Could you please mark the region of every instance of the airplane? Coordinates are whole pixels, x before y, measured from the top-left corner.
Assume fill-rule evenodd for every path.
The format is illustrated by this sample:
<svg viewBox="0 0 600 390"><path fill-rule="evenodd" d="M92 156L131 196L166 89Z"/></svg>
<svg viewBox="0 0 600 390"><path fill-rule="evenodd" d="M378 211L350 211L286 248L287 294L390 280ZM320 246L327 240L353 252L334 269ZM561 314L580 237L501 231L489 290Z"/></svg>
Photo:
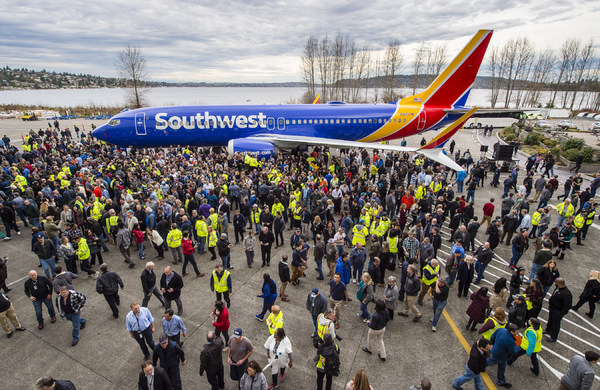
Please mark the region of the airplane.
<svg viewBox="0 0 600 390"><path fill-rule="evenodd" d="M142 108L133 110L127 109L112 117L109 122L91 132L96 139L124 147L207 146L226 146L229 153L250 153L267 158L276 151L290 149L300 146L327 146L339 148L373 148L384 150L418 152L454 170L463 169L443 152L443 146L478 109L465 106L469 94L493 33L493 30L479 30L464 48L423 92L386 104L348 104L337 100L323 104L271 105L184 106ZM422 133L426 131L440 131L432 140L421 148L414 148L382 144L381 141L387 141Z"/></svg>

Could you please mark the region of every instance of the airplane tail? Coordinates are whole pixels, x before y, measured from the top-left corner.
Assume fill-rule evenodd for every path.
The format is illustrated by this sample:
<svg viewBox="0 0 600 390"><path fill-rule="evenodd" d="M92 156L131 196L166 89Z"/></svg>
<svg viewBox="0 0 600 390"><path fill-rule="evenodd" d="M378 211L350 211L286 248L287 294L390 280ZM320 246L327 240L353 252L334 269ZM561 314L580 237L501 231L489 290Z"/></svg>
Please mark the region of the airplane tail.
<svg viewBox="0 0 600 390"><path fill-rule="evenodd" d="M483 59L494 30L479 30L476 34L460 53L459 53L426 90L413 96L414 102L420 102L429 106L447 107L463 103L467 96L473 84Z"/></svg>
<svg viewBox="0 0 600 390"><path fill-rule="evenodd" d="M426 150L430 149L441 148L458 130L462 128L464 124L478 109L478 107L474 107L467 112L451 124L445 128L438 134L429 142L420 148L419 150Z"/></svg>

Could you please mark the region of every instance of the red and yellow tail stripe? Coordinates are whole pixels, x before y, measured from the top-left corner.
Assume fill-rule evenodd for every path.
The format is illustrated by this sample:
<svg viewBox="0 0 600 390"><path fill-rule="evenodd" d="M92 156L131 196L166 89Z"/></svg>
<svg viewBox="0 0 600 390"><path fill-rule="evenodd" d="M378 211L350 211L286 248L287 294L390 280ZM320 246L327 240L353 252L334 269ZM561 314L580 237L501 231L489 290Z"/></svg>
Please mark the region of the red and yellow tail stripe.
<svg viewBox="0 0 600 390"><path fill-rule="evenodd" d="M438 147L442 145L452 137L458 130L462 128L465 122L480 108L474 107L454 122L447 127L442 129L438 135L432 139L432 140L419 149L433 149Z"/></svg>

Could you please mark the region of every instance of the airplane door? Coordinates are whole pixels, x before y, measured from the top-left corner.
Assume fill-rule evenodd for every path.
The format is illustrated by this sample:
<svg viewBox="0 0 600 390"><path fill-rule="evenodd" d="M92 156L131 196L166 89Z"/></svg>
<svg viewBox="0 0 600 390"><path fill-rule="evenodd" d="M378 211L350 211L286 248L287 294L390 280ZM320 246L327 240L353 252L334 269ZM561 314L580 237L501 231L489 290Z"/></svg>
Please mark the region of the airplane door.
<svg viewBox="0 0 600 390"><path fill-rule="evenodd" d="M426 111L424 110L422 110L419 115L418 120L418 126L417 130L422 130L425 128L426 122Z"/></svg>
<svg viewBox="0 0 600 390"><path fill-rule="evenodd" d="M274 118L270 117L268 118L267 119L267 126L268 130L274 130L275 128L275 122Z"/></svg>
<svg viewBox="0 0 600 390"><path fill-rule="evenodd" d="M285 128L285 119L283 117L279 117L277 123L278 130L284 130Z"/></svg>
<svg viewBox="0 0 600 390"><path fill-rule="evenodd" d="M145 135L147 134L146 130L145 119L145 113L136 113L135 118L136 135Z"/></svg>

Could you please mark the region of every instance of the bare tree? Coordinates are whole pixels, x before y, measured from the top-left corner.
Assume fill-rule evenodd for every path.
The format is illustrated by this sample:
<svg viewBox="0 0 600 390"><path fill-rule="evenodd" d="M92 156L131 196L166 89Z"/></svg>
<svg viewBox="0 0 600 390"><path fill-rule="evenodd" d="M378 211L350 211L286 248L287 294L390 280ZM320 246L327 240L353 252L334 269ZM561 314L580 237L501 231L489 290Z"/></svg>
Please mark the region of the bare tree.
<svg viewBox="0 0 600 390"><path fill-rule="evenodd" d="M563 79L563 77L568 66L569 56L569 52L570 40L566 40L561 47L561 62L559 67L558 74L556 79L556 83L553 96L550 105L554 108L555 101Z"/></svg>
<svg viewBox="0 0 600 390"><path fill-rule="evenodd" d="M528 84L527 91L526 104L532 107L537 106L541 104L540 100L542 91L549 82L552 75L552 70L557 59L551 50L545 50L539 52L533 69L532 76Z"/></svg>
<svg viewBox="0 0 600 390"><path fill-rule="evenodd" d="M302 59L302 80L306 83L307 89L304 102L309 103L313 101L316 97L316 60L319 48L318 38L311 34L304 48Z"/></svg>
<svg viewBox="0 0 600 390"><path fill-rule="evenodd" d="M447 47L444 43L433 47L426 46L426 58L427 56L426 65L427 83L429 84L440 74L446 63L447 59Z"/></svg>
<svg viewBox="0 0 600 390"><path fill-rule="evenodd" d="M385 77L384 84L383 100L387 102L397 100L397 95L394 91L396 74L403 61L403 56L400 50L400 40L391 40L388 44L384 53L383 66L383 72Z"/></svg>
<svg viewBox="0 0 600 390"><path fill-rule="evenodd" d="M514 75L513 88L515 91L515 105L517 108L521 106L521 102L524 94L529 76L535 57L534 47L529 38L525 37L517 40L516 66Z"/></svg>
<svg viewBox="0 0 600 390"><path fill-rule="evenodd" d="M427 48L425 43L423 40L418 47L415 53L415 57L413 63L413 94L415 94L419 83L419 76L423 69L424 64L426 57L427 52Z"/></svg>
<svg viewBox="0 0 600 390"><path fill-rule="evenodd" d="M491 80L490 89L491 87L490 104L493 109L498 101L500 91L501 87L501 80L503 75L503 71L502 64L498 47L493 47L490 51L490 68Z"/></svg>
<svg viewBox="0 0 600 390"><path fill-rule="evenodd" d="M581 47L579 59L575 67L575 73L574 77L575 89L573 92L573 94L570 106L570 110L573 110L576 96L580 89L581 88L584 76L589 70L590 66L593 62L594 58L594 42L592 38L588 43Z"/></svg>
<svg viewBox="0 0 600 390"><path fill-rule="evenodd" d="M573 82L579 61L580 54L581 48L581 41L577 39L571 39L566 42L566 52L562 55L566 55L566 68L564 74L564 86L562 107L565 108L567 105L568 98L570 94L571 83Z"/></svg>
<svg viewBox="0 0 600 390"><path fill-rule="evenodd" d="M358 59L358 63L356 73L356 80L355 87L352 93L352 101L357 102L361 101L360 94L360 89L363 88L368 92L369 83L371 56L371 50L368 46L363 48L359 54ZM365 92L365 99L362 99L365 103L368 99L366 97L367 92Z"/></svg>
<svg viewBox="0 0 600 390"><path fill-rule="evenodd" d="M146 61L142 53L141 49L137 46L128 45L125 49L118 53L116 61L116 65L121 76L127 80L129 89L127 91L127 104L135 108L139 108L145 105L145 96L149 90L145 86L149 77L146 68Z"/></svg>
<svg viewBox="0 0 600 390"><path fill-rule="evenodd" d="M319 78L321 85L321 95L324 101L329 100L330 93L329 88L330 88L329 83L331 63L330 51L329 42L327 35L321 40L317 60L319 71Z"/></svg>

